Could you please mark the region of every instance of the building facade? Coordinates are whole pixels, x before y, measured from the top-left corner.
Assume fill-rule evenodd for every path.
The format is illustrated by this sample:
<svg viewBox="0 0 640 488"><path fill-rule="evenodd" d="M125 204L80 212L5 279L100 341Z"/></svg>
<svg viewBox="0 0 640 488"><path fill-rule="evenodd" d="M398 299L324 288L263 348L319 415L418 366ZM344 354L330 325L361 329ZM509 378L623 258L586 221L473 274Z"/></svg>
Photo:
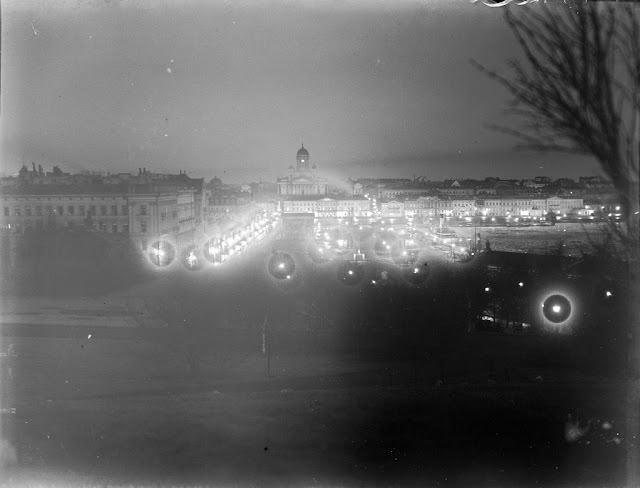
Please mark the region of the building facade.
<svg viewBox="0 0 640 488"><path fill-rule="evenodd" d="M18 232L43 231L57 231L66 229L83 228L112 233L129 233L130 228L129 205L126 192L118 191L118 188L63 188L72 192L68 192L58 187L48 186L36 187L26 192L4 189L1 194L2 212L0 216L0 229Z"/></svg>
<svg viewBox="0 0 640 488"><path fill-rule="evenodd" d="M380 215L384 217L408 217L429 218L440 216L460 218L477 216L494 217L510 217L537 218L546 216L550 212L563 216L571 215L580 216L584 214L585 205L582 198L565 198L561 197L537 198L510 197L472 198L458 198L446 196L438 197L422 197L415 199L382 201L379 203Z"/></svg>
<svg viewBox="0 0 640 488"><path fill-rule="evenodd" d="M281 212L284 214L310 213L315 215L315 218L333 218L370 217L372 214L370 200L363 198L343 198L337 199L326 197L324 198L294 198L281 201Z"/></svg>
<svg viewBox="0 0 640 488"><path fill-rule="evenodd" d="M177 240L182 236L195 232L200 214L196 190L188 187L138 185L74 185L41 184L16 187L4 187L0 192L0 230L19 233L65 231L80 229L87 231L127 235L144 248L152 239L171 237Z"/></svg>

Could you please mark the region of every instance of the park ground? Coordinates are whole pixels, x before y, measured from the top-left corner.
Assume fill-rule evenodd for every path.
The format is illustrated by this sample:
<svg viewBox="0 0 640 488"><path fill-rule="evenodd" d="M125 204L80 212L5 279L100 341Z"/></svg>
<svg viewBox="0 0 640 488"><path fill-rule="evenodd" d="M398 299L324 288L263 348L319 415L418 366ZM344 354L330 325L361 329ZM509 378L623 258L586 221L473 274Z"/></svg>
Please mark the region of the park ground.
<svg viewBox="0 0 640 488"><path fill-rule="evenodd" d="M6 296L1 301L0 350L5 352L10 344L15 355L2 363L0 433L0 486L212 485L221 486L623 486L627 438L625 430L625 381L570 335L513 335L484 332L465 333L448 350L444 367L435 347L407 352L401 340L387 348L394 354L352 347L347 319L335 322L333 337L304 337L304 331L291 331L291 337L276 337L269 366L260 346L263 309L272 301L260 251L244 266L217 271L212 280L199 273L179 282L169 273L161 274L151 283L130 286L125 292L87 296ZM189 281L206 292L222 313L210 337L227 341L204 358L195 376L190 372L182 346L172 341L165 328L131 312L144 309L141 297L167 297L166 282L179 286ZM253 311L248 320L255 323L250 335L236 323L236 304ZM336 291L334 270L328 270L326 293ZM233 276L244 279L236 285Z"/></svg>
<svg viewBox="0 0 640 488"><path fill-rule="evenodd" d="M207 358L196 378L190 376L182 360L162 340L110 338L95 327L93 337L3 337L4 345L10 340L17 354L12 367L13 380L4 382L2 426L4 473L0 486L84 486L98 484L269 486L613 486L622 484L624 449L624 382L581 370L579 355L567 337L538 337L474 334L466 338L449 362L445 383L441 383L437 360L426 355L417 361L364 359L348 353L274 353L267 376L266 358L260 353ZM584 433L573 437L567 433L571 427Z"/></svg>

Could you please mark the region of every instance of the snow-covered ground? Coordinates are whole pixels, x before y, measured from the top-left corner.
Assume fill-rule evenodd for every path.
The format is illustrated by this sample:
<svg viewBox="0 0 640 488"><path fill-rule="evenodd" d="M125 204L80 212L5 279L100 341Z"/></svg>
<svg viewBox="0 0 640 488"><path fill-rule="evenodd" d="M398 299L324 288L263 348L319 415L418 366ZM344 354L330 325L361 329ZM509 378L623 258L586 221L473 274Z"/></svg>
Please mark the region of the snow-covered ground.
<svg viewBox="0 0 640 488"><path fill-rule="evenodd" d="M562 253L567 256L579 256L584 253L589 254L594 253L594 244L599 245L607 241L609 228L603 224L559 223L553 226L511 227L480 227L476 229L480 236L480 245L484 248L488 239L492 250L519 252L542 253L555 253L562 249ZM456 227L453 228L458 236L473 240L474 227ZM611 244L611 252L615 248Z"/></svg>

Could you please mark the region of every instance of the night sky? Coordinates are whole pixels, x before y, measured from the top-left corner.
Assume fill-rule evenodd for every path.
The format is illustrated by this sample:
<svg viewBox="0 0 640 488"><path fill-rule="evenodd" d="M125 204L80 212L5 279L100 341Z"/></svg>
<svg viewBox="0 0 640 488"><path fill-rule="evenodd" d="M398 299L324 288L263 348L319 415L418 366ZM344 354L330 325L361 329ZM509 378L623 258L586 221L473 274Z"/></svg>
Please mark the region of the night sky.
<svg viewBox="0 0 640 488"><path fill-rule="evenodd" d="M506 60L519 52L503 20L503 8L490 8L468 0L376 1L327 1L205 2L157 0L40 0L2 1L2 170L13 175L23 162L59 166L64 170L136 171L139 166L155 171L187 170L191 176L219 176L226 181L272 180L293 163L302 139L316 165L340 177L423 176L433 179L488 176L527 177L544 174L556 177L598 173L597 164L589 157L515 152L513 139L485 128L485 124L505 121L503 111L509 97L505 90L470 66L470 57L492 68L506 68ZM531 5L511 9L537 8Z"/></svg>

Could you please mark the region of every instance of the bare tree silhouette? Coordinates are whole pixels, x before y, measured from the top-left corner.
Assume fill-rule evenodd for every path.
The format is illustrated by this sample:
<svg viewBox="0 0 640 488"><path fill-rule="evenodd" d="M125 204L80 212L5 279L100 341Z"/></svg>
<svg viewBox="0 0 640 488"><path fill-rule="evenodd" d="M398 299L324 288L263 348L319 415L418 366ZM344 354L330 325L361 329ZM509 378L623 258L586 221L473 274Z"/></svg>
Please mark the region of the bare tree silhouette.
<svg viewBox="0 0 640 488"><path fill-rule="evenodd" d="M640 207L638 170L640 155L640 8L632 3L612 3L571 0L565 2L539 3L513 9L505 8L505 19L523 53L523 59L509 61L507 74L501 74L474 61L476 67L506 88L514 98L506 111L520 117L523 124L516 128L493 124L495 129L516 137L520 148L544 151L556 151L589 154L596 159L619 193L626 218L626 226L612 226L612 232L624 243L628 261L630 285L635 296L640 292L639 245L639 219ZM630 380L627 410L628 414L627 479L629 486L640 486L640 343L640 309L630 310L629 347Z"/></svg>

